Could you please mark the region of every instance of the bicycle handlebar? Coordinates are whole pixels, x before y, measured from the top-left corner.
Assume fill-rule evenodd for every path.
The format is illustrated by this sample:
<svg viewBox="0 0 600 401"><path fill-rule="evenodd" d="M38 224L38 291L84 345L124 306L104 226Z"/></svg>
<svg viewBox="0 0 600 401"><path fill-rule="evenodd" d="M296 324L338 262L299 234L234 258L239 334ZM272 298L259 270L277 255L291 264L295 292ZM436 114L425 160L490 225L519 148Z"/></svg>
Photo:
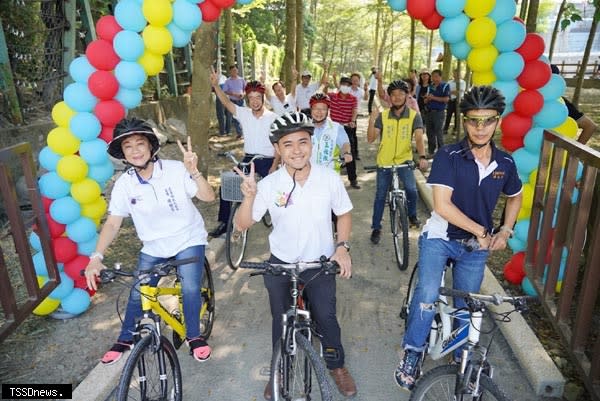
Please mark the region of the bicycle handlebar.
<svg viewBox="0 0 600 401"><path fill-rule="evenodd" d="M412 170L416 169L416 164L411 160L410 160L406 162L398 165L378 166L377 165L363 166L364 170L371 171L375 171L380 168L383 169L389 169L408 168Z"/></svg>
<svg viewBox="0 0 600 401"><path fill-rule="evenodd" d="M487 303L491 303L495 305L499 305L503 303L509 303L515 306L519 310L523 310L527 309L527 303L534 303L538 301L538 297L532 296L503 296L499 294L486 295L484 294L471 293L446 287L440 287L439 290L440 295L456 297L481 301Z"/></svg>
<svg viewBox="0 0 600 401"><path fill-rule="evenodd" d="M239 267L249 269L262 270L262 272L252 273L251 275L269 274L274 275L289 274L298 276L297 275L307 270L314 269L322 269L324 274L335 274L339 273L339 266L337 262L328 260L323 256L320 261L310 262L301 262L288 264L284 263L271 263L267 261L263 262L241 262Z"/></svg>
<svg viewBox="0 0 600 401"><path fill-rule="evenodd" d="M265 158L265 156L258 154L254 155L248 162L241 162L236 159L233 153L233 152L228 151L230 152L225 152L225 156L229 158L233 161L233 163L242 167L246 167L250 165L254 160L261 159Z"/></svg>
<svg viewBox="0 0 600 401"><path fill-rule="evenodd" d="M147 277L152 276L166 276L170 274L172 269L182 265L193 263L201 260L197 257L191 257L179 260L171 260L161 263L156 264L149 270L138 272L138 278L142 280ZM135 272L121 270L120 265L118 265L114 268L108 268L100 271L100 281L104 284L114 281L116 276L135 277Z"/></svg>

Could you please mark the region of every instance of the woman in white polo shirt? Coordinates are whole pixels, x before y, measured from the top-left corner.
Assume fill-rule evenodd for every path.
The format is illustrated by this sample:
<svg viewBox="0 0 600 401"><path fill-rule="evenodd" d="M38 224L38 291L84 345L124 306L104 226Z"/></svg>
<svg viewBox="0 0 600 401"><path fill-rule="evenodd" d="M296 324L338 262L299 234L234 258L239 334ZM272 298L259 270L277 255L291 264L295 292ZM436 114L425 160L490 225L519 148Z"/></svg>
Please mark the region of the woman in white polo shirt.
<svg viewBox="0 0 600 401"><path fill-rule="evenodd" d="M103 226L94 252L85 271L88 287L97 289L96 278L104 267L102 263L103 254L116 237L124 218L131 216L138 236L144 245L139 255L137 270L146 270L171 258L182 259L197 257L197 262L179 266L178 271L182 285L184 316L186 323L186 336L191 355L198 361L205 361L210 357L211 349L201 335L199 317L201 305L200 292L207 234L202 217L191 200L194 196L203 201L210 202L215 199L214 191L197 168L198 156L193 152L189 136L186 149L178 142L184 161L160 160L157 155L159 142L151 127L141 120L133 118L123 120L115 127L113 140L108 144L108 152L111 156L124 161L128 168L117 180L111 193L108 216ZM120 334L117 341L101 360L105 364L111 364L119 360L124 352L132 347L135 322L142 314L141 301L136 289L132 289L127 306Z"/></svg>

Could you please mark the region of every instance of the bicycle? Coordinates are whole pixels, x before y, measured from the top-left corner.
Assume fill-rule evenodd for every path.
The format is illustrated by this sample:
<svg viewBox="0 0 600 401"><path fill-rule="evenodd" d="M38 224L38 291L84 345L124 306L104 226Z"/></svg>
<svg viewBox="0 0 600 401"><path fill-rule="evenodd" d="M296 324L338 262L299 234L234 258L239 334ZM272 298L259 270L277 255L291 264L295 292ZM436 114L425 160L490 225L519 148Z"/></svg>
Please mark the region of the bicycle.
<svg viewBox="0 0 600 401"><path fill-rule="evenodd" d="M488 400L509 401L510 399L493 380L494 370L488 359L489 349L498 330L497 325L488 332L482 332L482 325L484 312L501 322L510 322L509 315L515 312L526 312L528 308L527 303L537 298L526 296L507 297L498 294L488 295L464 292L441 286L439 290L440 294L435 304L436 312L424 353L419 364L419 373L427 355L433 360L438 360L463 345L460 359L456 364L442 365L432 369L417 380L411 394L410 401L441 400ZM408 310L416 282L417 264L409 282L408 306L404 305L401 315L405 320L408 316ZM487 304L499 305L507 302L514 306L513 310L502 313L496 313L487 309ZM449 305L448 297L464 298L467 308L455 308ZM480 333L492 334L486 347L480 343ZM449 260L444 269L442 284L444 283L446 270L453 267L455 261ZM455 322L469 322L454 328Z"/></svg>
<svg viewBox="0 0 600 401"><path fill-rule="evenodd" d="M231 269L236 270L244 257L248 239L248 230L239 231L235 228L234 223L235 215L243 199L243 195L240 188L242 179L235 171L226 171L221 173L221 196L224 200L232 202L231 209L227 224L227 228L225 242L225 246L227 262ZM239 162L231 152L226 152L224 155L232 160L245 174L249 174L249 167L253 161L264 158L262 155L255 155L247 162ZM270 216L267 212L262 218L263 224L268 228L272 226Z"/></svg>
<svg viewBox="0 0 600 401"><path fill-rule="evenodd" d="M391 229L398 268L403 272L407 269L409 261L409 240L408 231L409 227L408 216L408 207L406 193L404 189L400 188L400 181L398 173L399 169L404 168L415 169L415 164L412 160L399 165L383 166L365 166L364 169L368 171L375 171L379 169L391 170L392 176L392 181L388 192L387 201L389 208Z"/></svg>
<svg viewBox="0 0 600 401"><path fill-rule="evenodd" d="M143 319L137 322L134 334L134 347L126 362L116 390L116 401L137 400L149 400L182 401L182 374L176 351L185 341L185 323L183 317L181 282L176 278L173 286L167 287L152 286L149 282L152 277L165 277L173 274L172 270L178 266L195 262L198 258L188 258L180 260L171 260L155 265L151 270L140 272L131 288L140 282L139 293L142 301ZM215 304L213 279L208 262L205 258L203 278L201 288L202 306L200 312L201 335L207 340L212 332ZM135 277L135 273L123 271L119 263L114 268L101 270L100 279L102 283L114 282L118 276ZM159 302L159 297L167 295L177 296L179 306L170 311ZM172 328L173 344L161 333L161 324L162 320Z"/></svg>
<svg viewBox="0 0 600 401"><path fill-rule="evenodd" d="M284 264L272 264L268 262L242 262L239 267L259 270L263 271L250 273L250 276L269 274L274 275L290 275L292 302L289 309L282 315L283 330L281 339L275 346L271 363L272 391L274 401L318 400L325 401L333 400L333 393L331 385L326 376L326 369L321 357L323 352L317 353L312 344L313 339L319 336L311 319L310 308L308 301L303 295L303 290L310 282L302 284L300 277L301 273L310 269L321 269L318 274L336 274L339 268L336 262L329 261L323 256L319 262ZM315 394L312 390L314 380L318 385L319 393Z"/></svg>

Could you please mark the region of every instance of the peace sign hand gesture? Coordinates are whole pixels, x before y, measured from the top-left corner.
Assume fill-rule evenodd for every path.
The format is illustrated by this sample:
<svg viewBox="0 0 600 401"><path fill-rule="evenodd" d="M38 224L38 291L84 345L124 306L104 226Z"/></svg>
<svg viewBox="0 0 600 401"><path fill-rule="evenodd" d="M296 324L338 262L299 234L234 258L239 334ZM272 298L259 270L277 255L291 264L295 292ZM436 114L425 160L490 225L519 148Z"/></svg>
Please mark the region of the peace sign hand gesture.
<svg viewBox="0 0 600 401"><path fill-rule="evenodd" d="M198 173L197 163L198 161L198 157L196 153L192 151L191 137L189 135L187 138L187 150L183 145L179 139L177 139L177 143L181 152L183 156L183 162L186 169L192 176Z"/></svg>
<svg viewBox="0 0 600 401"><path fill-rule="evenodd" d="M257 183L255 177L255 170L254 163L250 163L250 172L248 176L241 170L237 167L234 167L234 171L242 178L242 182L240 186L241 191L244 196L244 199L253 198L256 196L257 190Z"/></svg>

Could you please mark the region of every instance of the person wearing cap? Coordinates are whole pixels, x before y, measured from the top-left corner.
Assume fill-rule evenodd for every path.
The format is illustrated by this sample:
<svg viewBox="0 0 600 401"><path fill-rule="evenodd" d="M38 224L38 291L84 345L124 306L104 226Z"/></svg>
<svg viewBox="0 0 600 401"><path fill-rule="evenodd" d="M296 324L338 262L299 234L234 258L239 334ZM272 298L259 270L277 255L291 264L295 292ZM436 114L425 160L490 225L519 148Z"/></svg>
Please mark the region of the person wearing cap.
<svg viewBox="0 0 600 401"><path fill-rule="evenodd" d="M112 190L108 210L109 214L100 232L95 250L90 256L89 262L85 269L85 276L89 289L97 290L97 278L104 267L102 263L104 253L115 239L125 217L131 217L138 237L143 243L138 259L137 271L149 270L155 265L171 259L197 258L196 262L179 266L177 270L182 284L184 316L186 324L186 341L190 348L190 354L198 361L205 361L210 357L211 349L201 335L199 319L202 301L200 294L207 234L202 217L192 202L193 196L205 202L211 202L216 198L213 189L197 168L198 156L192 149L190 137L185 148L178 139L183 161L158 159L159 141L151 127L144 121L134 118L121 120L114 130L114 137L108 146L108 154L125 162L126 170L116 181ZM139 294L139 284L131 289L125 315L117 341L100 361L108 365L117 362L125 352L133 347L133 339L136 320L142 316L141 300ZM151 284L156 285L158 281L158 277L151 279Z"/></svg>
<svg viewBox="0 0 600 401"><path fill-rule="evenodd" d="M243 180L241 187L244 198L233 223L241 230L247 229L257 222L268 211L272 217L273 230L269 236L270 254L269 263L289 263L318 261L323 254L340 265L340 277L351 278L352 270L349 242L352 224L351 215L352 204L339 175L331 169L311 162L313 125L303 113L296 112L279 117L273 122L270 139L282 161L284 167L256 183L252 168L249 176L236 169ZM299 275L306 284L304 291L311 300L311 312L320 330L325 362L340 392L347 398L358 393L353 378L345 367L344 349L341 342L341 331L336 314L336 275L323 275L314 270L308 270ZM272 342L273 346L280 340L282 333L281 316L289 306L289 276L264 275L263 279L268 292L272 319ZM337 239L334 240L331 220L332 211L337 217ZM265 399L270 400L273 396L270 382L264 392Z"/></svg>
<svg viewBox="0 0 600 401"><path fill-rule="evenodd" d="M301 79L300 84L295 86L295 97L297 109L305 114L310 117L310 106L309 102L312 95L317 92L317 91L322 84L325 78L326 70L325 68L324 72L321 82L310 83L312 74L308 70L304 70L301 74Z"/></svg>

